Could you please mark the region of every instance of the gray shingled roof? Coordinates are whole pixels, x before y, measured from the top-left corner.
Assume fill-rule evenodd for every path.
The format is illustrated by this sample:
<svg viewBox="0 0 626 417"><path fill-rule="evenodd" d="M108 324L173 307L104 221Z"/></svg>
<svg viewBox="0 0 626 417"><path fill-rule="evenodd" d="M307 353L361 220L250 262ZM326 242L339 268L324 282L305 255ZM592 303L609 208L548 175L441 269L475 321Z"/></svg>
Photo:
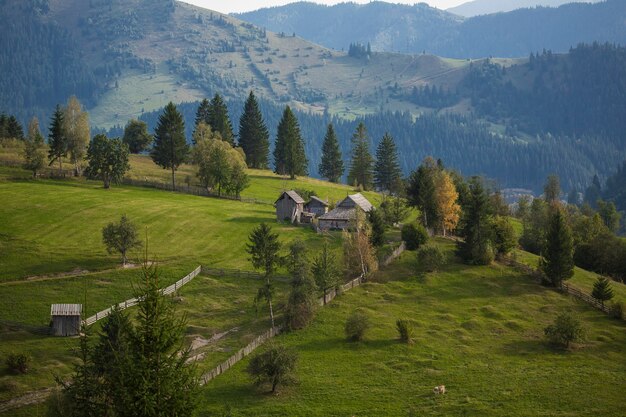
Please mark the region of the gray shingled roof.
<svg viewBox="0 0 626 417"><path fill-rule="evenodd" d="M315 196L310 196L311 200L306 204L309 204L314 201L315 201L325 206L328 206L328 203L326 201L322 200L319 198Z"/></svg>
<svg viewBox="0 0 626 417"><path fill-rule="evenodd" d="M80 316L82 309L82 304L51 304L51 316Z"/></svg>
<svg viewBox="0 0 626 417"><path fill-rule="evenodd" d="M276 200L276 202L280 200L284 194L286 194L294 201L299 204L301 203L305 203L304 199L296 192L294 190L290 190L282 193L280 197Z"/></svg>
<svg viewBox="0 0 626 417"><path fill-rule="evenodd" d="M350 195L345 199L350 199L365 212L369 212L373 207L373 206L362 194L358 193L356 194Z"/></svg>
<svg viewBox="0 0 626 417"><path fill-rule="evenodd" d="M356 218L355 212L355 208L348 208L338 207L319 217L320 220L352 220Z"/></svg>

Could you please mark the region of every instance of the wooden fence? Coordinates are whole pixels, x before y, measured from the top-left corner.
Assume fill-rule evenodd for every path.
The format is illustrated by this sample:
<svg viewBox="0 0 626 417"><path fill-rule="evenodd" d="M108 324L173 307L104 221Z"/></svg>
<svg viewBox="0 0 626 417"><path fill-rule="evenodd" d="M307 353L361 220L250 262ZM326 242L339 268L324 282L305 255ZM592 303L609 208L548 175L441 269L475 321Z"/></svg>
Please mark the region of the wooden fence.
<svg viewBox="0 0 626 417"><path fill-rule="evenodd" d="M400 245L386 258L380 263L384 266L388 266L391 262L400 256L406 249L406 245L404 241L402 241Z"/></svg>
<svg viewBox="0 0 626 417"><path fill-rule="evenodd" d="M562 282L561 287L555 289L573 296L608 314L611 312L609 306L604 305L589 294L566 282ZM504 258L503 262L515 268L531 277L536 281L540 283L545 280L543 273L539 270L528 265L511 258Z"/></svg>
<svg viewBox="0 0 626 417"><path fill-rule="evenodd" d="M211 191L206 188L188 184L177 184L175 192L194 195L242 202L256 204L273 205L273 202L254 198L248 198L225 195L219 195ZM122 183L127 185L146 188L150 188L168 191L173 191L172 183L166 182L142 180L127 178L123 178Z"/></svg>
<svg viewBox="0 0 626 417"><path fill-rule="evenodd" d="M215 368L207 372L201 376L201 383L205 384L224 372L233 366L254 351L258 347L281 332L281 327L274 327L264 333L256 338L250 343ZM329 292L326 296L319 299L319 304L323 306L334 299L337 295L349 290L360 285L363 281L363 277L360 276L339 287L339 291L334 290Z"/></svg>
<svg viewBox="0 0 626 417"><path fill-rule="evenodd" d="M108 316L111 312L113 308L117 306L121 310L137 305L140 300L139 298L131 298L131 299L124 301L99 312L83 321L83 325L91 325L100 320ZM173 293L196 277L202 270L201 266L198 266L195 270L173 284L161 290L162 294L168 295Z"/></svg>

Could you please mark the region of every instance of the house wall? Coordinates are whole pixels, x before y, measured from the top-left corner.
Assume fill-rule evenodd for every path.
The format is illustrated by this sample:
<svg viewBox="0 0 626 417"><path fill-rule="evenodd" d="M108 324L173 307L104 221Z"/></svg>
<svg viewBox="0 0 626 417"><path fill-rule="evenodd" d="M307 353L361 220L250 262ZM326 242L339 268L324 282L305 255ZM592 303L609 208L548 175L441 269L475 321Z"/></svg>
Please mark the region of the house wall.
<svg viewBox="0 0 626 417"><path fill-rule="evenodd" d="M80 316L53 316L52 319L53 334L56 336L73 336L79 334L80 326Z"/></svg>
<svg viewBox="0 0 626 417"><path fill-rule="evenodd" d="M336 229L346 230L349 226L349 221L347 220L331 220L319 219L319 221L318 228L323 230Z"/></svg>
<svg viewBox="0 0 626 417"><path fill-rule="evenodd" d="M319 205L313 204L309 204L307 207L308 212L313 213L318 217L322 215L327 213L327 207L320 204Z"/></svg>
<svg viewBox="0 0 626 417"><path fill-rule="evenodd" d="M289 197L285 195L283 198L276 202L276 216L278 221L284 221L287 217L293 223L297 219L299 219L300 214L303 210L303 204L298 204Z"/></svg>

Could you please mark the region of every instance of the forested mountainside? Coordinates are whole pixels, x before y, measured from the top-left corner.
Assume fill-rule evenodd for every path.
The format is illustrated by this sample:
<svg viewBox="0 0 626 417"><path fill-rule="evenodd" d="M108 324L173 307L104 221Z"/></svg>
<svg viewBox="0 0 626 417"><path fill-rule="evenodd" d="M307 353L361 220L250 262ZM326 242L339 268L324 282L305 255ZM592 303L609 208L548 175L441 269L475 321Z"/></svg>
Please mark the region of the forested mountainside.
<svg viewBox="0 0 626 417"><path fill-rule="evenodd" d="M472 0L457 6L446 9L446 11L462 16L467 17L503 12L507 12L522 8L529 8L537 6L552 7L557 7L564 4L578 2L591 3L595 3L602 0Z"/></svg>
<svg viewBox="0 0 626 417"><path fill-rule="evenodd" d="M306 2L293 3L285 6L263 9L237 15L241 19L276 32L294 33L305 38L331 48L347 50L351 42L370 43L374 51L394 51L406 53L420 53L424 51L437 55L458 58L475 58L492 56L505 57L518 57L546 49L558 52L564 52L581 42L609 42L626 43L626 3L622 0L609 0L597 4L579 3L566 4L557 8L537 7L464 19L454 14L429 7L423 3L412 6L379 2L365 4L345 3L330 7Z"/></svg>
<svg viewBox="0 0 626 417"><path fill-rule="evenodd" d="M346 160L350 138L358 120L366 120L374 146L387 130L397 140L405 174L427 155L437 156L467 175L481 173L497 179L502 186L539 189L546 175L554 171L562 177L564 187L584 188L596 172L604 180L626 155L623 138L626 89L623 72L625 51L619 46L596 44L577 47L567 54L556 54L548 50L523 59L454 60L426 54L409 55L374 52L364 44L353 43L346 52L334 51L309 42L290 33L276 34L228 16L170 0L92 0L88 1L3 0L0 9L4 21L29 23L28 30L14 30L0 41L7 47L0 49L0 70L5 75L0 83L0 112L16 115L23 124L36 114L45 128L56 103L65 103L70 95L75 93L90 113L91 126L107 129L141 115L150 120L168 101L193 103L218 92L230 100L235 126L243 100L252 89L262 101L272 134L285 105L290 104L299 115L311 163L309 171L315 175L326 122L333 120L340 135Z"/></svg>

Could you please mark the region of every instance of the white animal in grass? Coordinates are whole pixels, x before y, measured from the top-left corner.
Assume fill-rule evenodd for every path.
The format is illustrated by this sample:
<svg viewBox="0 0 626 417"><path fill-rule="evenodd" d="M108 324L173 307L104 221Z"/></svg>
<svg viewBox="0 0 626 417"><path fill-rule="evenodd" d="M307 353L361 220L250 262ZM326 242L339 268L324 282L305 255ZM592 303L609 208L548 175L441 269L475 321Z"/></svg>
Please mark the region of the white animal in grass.
<svg viewBox="0 0 626 417"><path fill-rule="evenodd" d="M435 386L433 389L433 393L436 394L444 394L446 393L446 389L444 385L438 385L440 386Z"/></svg>

